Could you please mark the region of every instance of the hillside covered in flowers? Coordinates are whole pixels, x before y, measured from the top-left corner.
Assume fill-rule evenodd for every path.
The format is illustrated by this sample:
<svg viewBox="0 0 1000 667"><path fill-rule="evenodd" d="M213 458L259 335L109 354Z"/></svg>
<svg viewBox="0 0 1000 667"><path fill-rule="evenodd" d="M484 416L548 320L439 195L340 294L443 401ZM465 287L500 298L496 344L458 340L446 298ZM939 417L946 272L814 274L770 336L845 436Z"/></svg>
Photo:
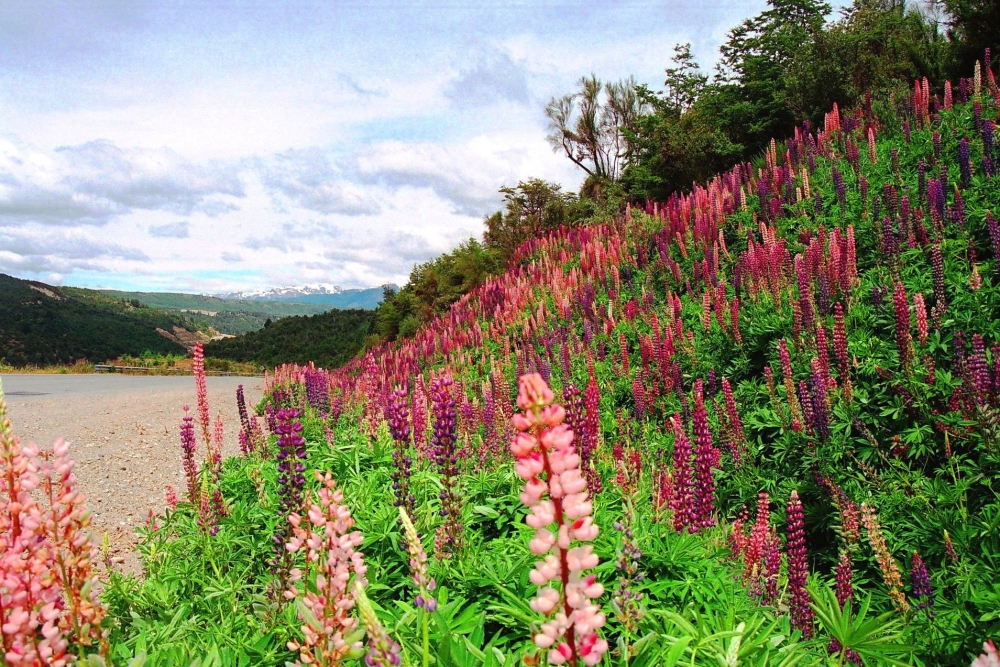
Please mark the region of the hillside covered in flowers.
<svg viewBox="0 0 1000 667"><path fill-rule="evenodd" d="M86 523L72 499L56 502L74 521L49 520L28 493L69 466L58 446L53 458L21 446L3 429L5 469L3 637L9 664L42 664L10 657L57 651L99 653L116 664L210 665L303 664L432 665L932 665L997 663L997 653L983 641L1000 637L1000 181L995 136L1000 96L994 72L978 63L972 77L934 89L926 78L899 95L829 112L820 127L804 123L753 163L740 163L684 194L630 208L611 223L558 229L520 244L505 272L486 280L404 340L382 343L340 369L282 365L268 374L265 401L244 408L239 430L244 456L222 460L203 383L197 407L180 428L188 488L170 491L167 510L144 529L143 580L112 573L100 600L87 593L60 607L57 586L78 591L98 553L60 527ZM53 545L27 571L17 560L32 539ZM65 544L77 545L70 577L60 555Z"/></svg>

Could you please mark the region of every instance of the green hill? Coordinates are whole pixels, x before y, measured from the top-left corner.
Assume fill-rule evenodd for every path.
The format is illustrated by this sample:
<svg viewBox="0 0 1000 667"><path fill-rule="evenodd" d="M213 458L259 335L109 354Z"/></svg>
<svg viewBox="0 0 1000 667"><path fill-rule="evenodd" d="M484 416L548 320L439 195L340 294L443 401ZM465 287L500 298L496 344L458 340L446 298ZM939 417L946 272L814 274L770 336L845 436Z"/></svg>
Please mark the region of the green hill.
<svg viewBox="0 0 1000 667"><path fill-rule="evenodd" d="M288 317L268 324L265 328L236 337L212 342L205 347L206 356L234 361L258 363L267 366L273 366L285 363L297 363L304 364L311 361L322 367L333 368L346 363L360 350L374 320L375 311L362 309L339 309L316 315Z"/></svg>
<svg viewBox="0 0 1000 667"><path fill-rule="evenodd" d="M153 308L179 313L203 328L211 328L223 334L238 335L262 329L266 321L292 316L320 314L334 307L328 304L230 299L195 294L147 292L130 292L110 290L100 290L104 294L115 298L134 300Z"/></svg>
<svg viewBox="0 0 1000 667"><path fill-rule="evenodd" d="M0 274L0 359L13 366L71 363L78 360L104 361L125 354L138 355L146 351L157 353L184 353L184 346L157 332L157 328L173 334L176 328L193 329L192 322L179 314L167 313L147 306L137 300L117 298L97 291L78 288L52 286L39 282L23 280Z"/></svg>

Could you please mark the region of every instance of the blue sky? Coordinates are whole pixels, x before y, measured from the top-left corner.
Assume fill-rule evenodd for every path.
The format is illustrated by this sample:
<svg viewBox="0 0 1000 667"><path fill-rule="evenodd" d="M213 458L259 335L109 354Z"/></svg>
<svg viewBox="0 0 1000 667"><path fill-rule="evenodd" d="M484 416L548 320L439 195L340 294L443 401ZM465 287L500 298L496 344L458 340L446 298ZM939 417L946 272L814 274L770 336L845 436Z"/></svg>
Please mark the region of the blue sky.
<svg viewBox="0 0 1000 667"><path fill-rule="evenodd" d="M0 6L0 272L61 284L135 289L216 292L321 282L357 287L404 281L412 267L481 232L483 216L499 208L499 187L537 176L576 190L582 174L545 142L544 104L591 72L606 80L634 75L638 81L659 87L675 43L689 41L706 70L730 27L763 9L764 2L489 2L478 0L443 2L230 2L14 1Z"/></svg>

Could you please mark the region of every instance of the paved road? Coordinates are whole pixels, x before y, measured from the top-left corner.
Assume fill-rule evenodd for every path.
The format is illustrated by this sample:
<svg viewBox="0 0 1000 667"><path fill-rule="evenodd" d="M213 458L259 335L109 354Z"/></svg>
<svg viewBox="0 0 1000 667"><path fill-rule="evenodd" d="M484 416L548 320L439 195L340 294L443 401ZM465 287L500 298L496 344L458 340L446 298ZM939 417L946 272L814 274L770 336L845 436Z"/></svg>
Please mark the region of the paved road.
<svg viewBox="0 0 1000 667"><path fill-rule="evenodd" d="M116 556L124 559L123 568L136 573L139 564L130 552L136 541L134 527L145 520L149 511L163 512L165 485L172 485L182 496L184 487L178 431L184 405L195 406L194 377L107 375L30 375L0 374L14 432L24 441L33 441L47 447L59 436L69 439L80 486L93 513L95 534L108 533ZM224 456L238 455L239 421L235 398L236 387L243 383L248 404L252 407L262 397L262 379L250 377L208 377L207 381L211 415L222 414L225 426ZM200 445L199 458L205 456L204 445Z"/></svg>

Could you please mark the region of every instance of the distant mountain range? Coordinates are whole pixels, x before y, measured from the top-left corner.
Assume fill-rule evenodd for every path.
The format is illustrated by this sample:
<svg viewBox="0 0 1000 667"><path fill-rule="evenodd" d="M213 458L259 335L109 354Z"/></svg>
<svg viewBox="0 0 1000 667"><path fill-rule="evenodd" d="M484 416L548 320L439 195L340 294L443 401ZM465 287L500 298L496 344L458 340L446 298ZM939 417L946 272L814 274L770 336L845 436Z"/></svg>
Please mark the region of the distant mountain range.
<svg viewBox="0 0 1000 667"><path fill-rule="evenodd" d="M123 299L133 299L147 306L180 314L204 328L210 328L227 335L240 335L261 329L268 320L274 321L285 317L320 314L335 309L375 309L383 297L383 287L364 289L342 289L334 285L320 284L214 295L162 292L129 292L110 290L100 290L106 295Z"/></svg>
<svg viewBox="0 0 1000 667"><path fill-rule="evenodd" d="M385 286L360 289L344 289L332 284L315 284L317 285L294 286L244 292L239 292L216 295L220 298L229 300L274 301L320 305L343 309L347 308L374 309L382 300ZM389 283L388 287L398 291L398 286Z"/></svg>

